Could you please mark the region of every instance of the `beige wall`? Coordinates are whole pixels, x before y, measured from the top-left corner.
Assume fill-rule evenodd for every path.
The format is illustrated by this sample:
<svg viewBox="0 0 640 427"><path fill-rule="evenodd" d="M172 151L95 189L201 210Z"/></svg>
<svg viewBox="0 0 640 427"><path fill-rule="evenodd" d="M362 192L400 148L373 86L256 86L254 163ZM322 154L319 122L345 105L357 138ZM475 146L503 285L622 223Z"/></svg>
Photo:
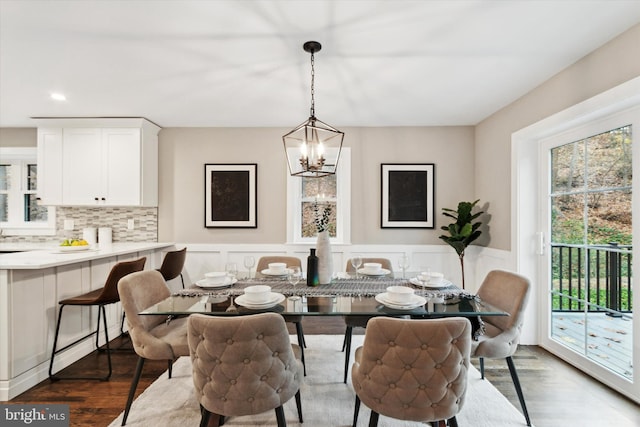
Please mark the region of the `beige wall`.
<svg viewBox="0 0 640 427"><path fill-rule="evenodd" d="M37 147L37 128L0 128L0 147Z"/></svg>
<svg viewBox="0 0 640 427"><path fill-rule="evenodd" d="M561 72L515 102L478 124L475 129L475 171L475 196L488 203L491 214L491 240L487 246L507 250L511 249L511 134L516 131L640 75L640 25L637 25Z"/></svg>
<svg viewBox="0 0 640 427"><path fill-rule="evenodd" d="M286 165L281 136L289 130L284 128L167 128L160 131L160 181L159 240L198 243L286 243ZM474 155L473 127L403 127L399 128L345 128L345 146L351 147L352 167L351 185L352 199L352 220L351 227L352 243L362 244L407 243L441 243L439 226L444 224L441 209L445 207L455 207L460 200L473 200ZM380 163L434 163L436 167L435 191L436 195L436 230L393 230L380 228ZM204 163L258 163L258 229L205 229L204 224Z"/></svg>

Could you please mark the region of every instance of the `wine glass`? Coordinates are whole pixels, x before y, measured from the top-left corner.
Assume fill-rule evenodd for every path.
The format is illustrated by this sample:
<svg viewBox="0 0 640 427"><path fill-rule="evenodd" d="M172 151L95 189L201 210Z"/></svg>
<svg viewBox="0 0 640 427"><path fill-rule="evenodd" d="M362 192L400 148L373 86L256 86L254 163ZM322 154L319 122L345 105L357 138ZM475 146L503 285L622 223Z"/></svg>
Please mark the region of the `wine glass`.
<svg viewBox="0 0 640 427"><path fill-rule="evenodd" d="M288 282L293 286L295 291L295 286L298 284L301 279L301 272L300 267L296 266L291 266L293 267L289 267L287 278ZM301 296L295 295L289 296L289 300L299 300Z"/></svg>
<svg viewBox="0 0 640 427"><path fill-rule="evenodd" d="M354 254L356 255L353 255L350 261L355 271L355 276L357 280L358 277L358 270L362 264L363 260L362 261L362 256L358 254Z"/></svg>
<svg viewBox="0 0 640 427"><path fill-rule="evenodd" d="M236 279L238 272L237 264L234 262L228 262L225 267L225 270L232 281Z"/></svg>
<svg viewBox="0 0 640 427"><path fill-rule="evenodd" d="M408 255L404 254L399 258L398 262L398 266L401 268L402 272L402 278L405 279L406 277L406 269L410 267L410 259Z"/></svg>
<svg viewBox="0 0 640 427"><path fill-rule="evenodd" d="M248 272L248 277L251 278L252 276L252 268L254 267L255 263L255 258L252 256L245 256L244 259L244 265Z"/></svg>

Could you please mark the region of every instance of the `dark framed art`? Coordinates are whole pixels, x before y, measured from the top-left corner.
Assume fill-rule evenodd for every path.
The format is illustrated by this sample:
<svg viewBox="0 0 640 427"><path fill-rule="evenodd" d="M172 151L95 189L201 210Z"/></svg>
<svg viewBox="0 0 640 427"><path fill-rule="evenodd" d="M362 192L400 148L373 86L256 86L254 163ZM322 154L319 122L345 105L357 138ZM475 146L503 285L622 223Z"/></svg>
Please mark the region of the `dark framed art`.
<svg viewBox="0 0 640 427"><path fill-rule="evenodd" d="M205 164L205 228L257 228L257 164Z"/></svg>
<svg viewBox="0 0 640 427"><path fill-rule="evenodd" d="M434 192L435 168L434 164L381 164L381 228L434 228Z"/></svg>

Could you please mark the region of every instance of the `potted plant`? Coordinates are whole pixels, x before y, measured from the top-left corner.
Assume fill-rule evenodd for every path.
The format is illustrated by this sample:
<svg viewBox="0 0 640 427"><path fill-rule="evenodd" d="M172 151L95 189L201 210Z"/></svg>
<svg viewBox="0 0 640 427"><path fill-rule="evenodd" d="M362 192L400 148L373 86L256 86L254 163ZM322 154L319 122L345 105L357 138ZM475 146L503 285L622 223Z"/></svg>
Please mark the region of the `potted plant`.
<svg viewBox="0 0 640 427"><path fill-rule="evenodd" d="M455 221L447 226L442 226L441 229L448 232L448 235L442 235L438 237L454 248L459 257L462 275L462 288L465 289L464 260L465 249L483 233L479 228L483 223L473 221L485 212L481 211L472 214L473 209L479 201L479 199L473 202L459 202L457 210L447 208L443 208L443 215L452 219Z"/></svg>

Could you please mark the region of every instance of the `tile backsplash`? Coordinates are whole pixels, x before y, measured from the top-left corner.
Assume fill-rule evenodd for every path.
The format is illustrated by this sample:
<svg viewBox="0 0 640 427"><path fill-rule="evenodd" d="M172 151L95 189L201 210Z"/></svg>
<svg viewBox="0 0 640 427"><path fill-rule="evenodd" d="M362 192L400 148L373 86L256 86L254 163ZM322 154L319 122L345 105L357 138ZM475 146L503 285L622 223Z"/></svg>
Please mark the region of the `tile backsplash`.
<svg viewBox="0 0 640 427"><path fill-rule="evenodd" d="M102 207L98 208L76 207L63 207L56 207L56 236L2 236L1 242L40 242L57 241L67 238L82 238L83 228L90 227L112 227L112 242L156 242L158 238L158 211L156 207ZM70 231L64 230L64 220L74 220L74 229ZM128 223L130 219L134 219L134 230L128 230Z"/></svg>

